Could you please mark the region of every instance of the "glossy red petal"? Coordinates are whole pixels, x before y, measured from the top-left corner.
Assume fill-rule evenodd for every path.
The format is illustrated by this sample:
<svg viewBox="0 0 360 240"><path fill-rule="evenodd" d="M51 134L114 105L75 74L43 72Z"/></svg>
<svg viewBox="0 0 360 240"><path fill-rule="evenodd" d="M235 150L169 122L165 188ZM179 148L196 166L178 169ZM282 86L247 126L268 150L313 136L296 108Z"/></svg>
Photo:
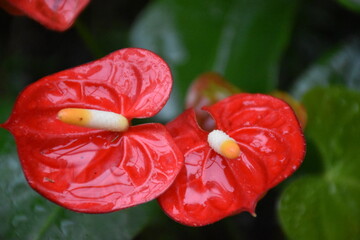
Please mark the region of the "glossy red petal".
<svg viewBox="0 0 360 240"><path fill-rule="evenodd" d="M94 134L85 134L75 137L58 137L54 135L45 139L40 135L23 133L15 136L19 154L24 173L29 183L34 189L47 198L65 207L76 211L92 213L110 212L146 202L155 198L167 189L174 180L182 166L182 154L176 146L171 136L162 124L145 124L132 127L125 133L101 132Z"/></svg>
<svg viewBox="0 0 360 240"><path fill-rule="evenodd" d="M15 135L25 132L32 134L38 134L44 136L77 134L99 131L69 125L56 119L57 112L61 109L72 107L89 108L115 112L123 115L130 120L135 117L149 117L155 115L165 104L169 96L172 85L172 79L170 71L166 63L157 55L147 50L132 48L117 51L99 60L48 76L32 84L23 91L17 100L11 116L4 126Z"/></svg>
<svg viewBox="0 0 360 240"><path fill-rule="evenodd" d="M200 75L193 81L186 94L185 104L186 108L194 108L197 117L198 123L204 130L209 130L214 128L214 122L207 112L203 111L202 108L203 106L207 106L215 103L227 97L242 91L235 86L228 82L219 74L215 72L207 72Z"/></svg>
<svg viewBox="0 0 360 240"><path fill-rule="evenodd" d="M27 180L34 189L49 199L72 210L84 212L109 212L139 204L157 197L171 184L181 167L183 157L165 127L159 124L153 124L131 127L124 133L117 133L74 126L59 121L56 116L60 109L74 107L97 109L119 113L128 118L152 116L162 108L170 94L172 80L169 68L163 60L153 53L143 49L125 49L115 52L99 60L43 78L26 88L16 101L13 111L7 122L1 125L12 133L16 140L20 160Z"/></svg>
<svg viewBox="0 0 360 240"><path fill-rule="evenodd" d="M63 31L69 28L73 24L77 17L86 6L89 2L89 0L1 0L0 5L6 10L10 13L18 15L22 13L33 19L37 21L46 27L50 29L59 31Z"/></svg>
<svg viewBox="0 0 360 240"><path fill-rule="evenodd" d="M193 226L200 226L212 223L225 217L241 210L249 210L253 209L253 202L248 201L249 196L257 195L257 193L244 191L249 187L239 185L235 175L237 174L229 165L228 161L213 151L209 146L207 142L207 137L208 133L199 128L195 119L195 114L193 110L188 110L176 119L167 125L168 128L185 157L185 164L172 186L162 195L157 199L163 210L173 219L183 224ZM261 186L265 185L260 181Z"/></svg>
<svg viewBox="0 0 360 240"><path fill-rule="evenodd" d="M242 152L239 158L231 160L225 158L215 153L209 146L207 142L207 133L198 127L193 110L189 110L181 115L167 126L184 155L185 159L185 165L174 183L158 200L164 211L173 219L184 224L192 226L200 226L209 224L231 215L244 211L253 213L258 200L272 187L291 174L301 164L304 154L304 140L298 123L291 109L283 102L270 96L245 94L235 95L207 108L214 118L218 127L237 141ZM253 102L249 109L246 102ZM286 118L288 122L279 121ZM277 116L276 112L282 116ZM267 111L266 115L263 111Z"/></svg>
<svg viewBox="0 0 360 240"><path fill-rule="evenodd" d="M298 168L302 161L305 153L305 143L301 128L295 114L289 105L280 99L268 95L258 94L237 94L209 107L205 108L212 116L216 122L218 128L224 131L237 140L244 150L247 149L261 158L261 161L267 171L267 182L269 187L274 186L291 174Z"/></svg>
<svg viewBox="0 0 360 240"><path fill-rule="evenodd" d="M21 11L15 7L7 0L0 0L0 8L2 8L8 12L9 13L13 15L23 15L22 11Z"/></svg>

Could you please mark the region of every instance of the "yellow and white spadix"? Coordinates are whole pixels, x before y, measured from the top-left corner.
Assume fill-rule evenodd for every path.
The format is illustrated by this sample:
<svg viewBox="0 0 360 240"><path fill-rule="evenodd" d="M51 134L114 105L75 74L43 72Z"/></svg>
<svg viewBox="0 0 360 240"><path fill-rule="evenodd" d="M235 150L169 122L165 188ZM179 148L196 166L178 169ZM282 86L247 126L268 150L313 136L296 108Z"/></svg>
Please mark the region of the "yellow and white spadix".
<svg viewBox="0 0 360 240"><path fill-rule="evenodd" d="M208 142L210 146L214 151L223 156L230 159L234 159L240 156L241 151L236 141L224 132L220 130L214 130L208 134Z"/></svg>
<svg viewBox="0 0 360 240"><path fill-rule="evenodd" d="M62 122L73 125L103 130L118 132L126 131L129 127L129 123L127 119L123 115L112 112L91 109L73 108L66 108L59 111L57 117Z"/></svg>

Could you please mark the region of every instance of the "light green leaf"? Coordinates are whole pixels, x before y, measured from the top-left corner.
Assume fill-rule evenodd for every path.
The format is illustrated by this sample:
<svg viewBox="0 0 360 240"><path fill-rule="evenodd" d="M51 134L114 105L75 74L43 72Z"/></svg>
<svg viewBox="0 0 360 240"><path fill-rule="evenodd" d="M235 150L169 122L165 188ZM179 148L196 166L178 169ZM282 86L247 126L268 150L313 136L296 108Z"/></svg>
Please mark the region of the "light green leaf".
<svg viewBox="0 0 360 240"><path fill-rule="evenodd" d="M326 180L322 175L316 177L306 177L296 180L286 188L280 200L279 213L282 226L290 239L303 240L316 240L320 239L325 240L340 240L338 239L356 240L360 235L360 217L360 189L359 182L352 184L330 180Z"/></svg>
<svg viewBox="0 0 360 240"><path fill-rule="evenodd" d="M133 46L145 48L155 51L169 63L173 71L175 82L181 89L180 96L184 94L192 81L199 75L208 71L215 71L221 74L227 79L245 91L258 92L267 92L274 89L277 85L279 60L287 44L293 23L298 1L278 0L269 1L265 0L201 0L197 1L169 0L159 0L154 2L144 11L135 25L131 34L131 42Z"/></svg>
<svg viewBox="0 0 360 240"><path fill-rule="evenodd" d="M308 111L309 120L306 134L317 147L321 156L323 167L323 173L302 177L290 184L282 194L279 207L279 215L283 228L290 239L357 239L360 234L360 151L359 145L360 139L360 93L347 90L343 88L330 88L324 89L316 88L304 96L304 104ZM312 156L308 156L306 161L318 161Z"/></svg>
<svg viewBox="0 0 360 240"><path fill-rule="evenodd" d="M332 88L328 90L320 89L313 90L305 96L304 101L305 106L308 112L309 120L307 131L308 137L312 139L319 149L322 158L326 173L341 174L345 177L352 177L357 178L360 182L360 174L354 170L360 170L360 150L359 146L360 138L360 93L355 92L339 88Z"/></svg>

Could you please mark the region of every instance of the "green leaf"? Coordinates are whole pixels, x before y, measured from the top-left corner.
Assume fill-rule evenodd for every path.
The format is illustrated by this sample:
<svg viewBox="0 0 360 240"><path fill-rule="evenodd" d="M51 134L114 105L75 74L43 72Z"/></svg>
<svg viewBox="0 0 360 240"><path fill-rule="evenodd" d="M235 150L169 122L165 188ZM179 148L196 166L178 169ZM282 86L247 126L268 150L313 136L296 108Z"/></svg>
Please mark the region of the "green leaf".
<svg viewBox="0 0 360 240"><path fill-rule="evenodd" d="M351 10L358 12L360 12L360 1L358 0L337 0L338 2L346 7Z"/></svg>
<svg viewBox="0 0 360 240"><path fill-rule="evenodd" d="M148 225L153 214L151 212L154 206L153 204L146 204L116 212L107 214L86 214L78 213L67 210L52 203L33 191L29 186L24 178L17 156L12 147L12 153L4 153L4 148L0 145L0 214L2 221L0 225L0 239L5 239L9 240L16 239L26 240L57 239L84 239L88 240L105 239L133 239L144 227ZM0 129L0 134L1 142L7 142L10 146L16 146L11 136L2 129Z"/></svg>
<svg viewBox="0 0 360 240"><path fill-rule="evenodd" d="M360 90L360 80L358 76L360 75L360 39L354 39L329 53L320 60L320 61L305 72L297 81L293 88L292 95L299 99L309 90L316 86L342 85L354 89Z"/></svg>
<svg viewBox="0 0 360 240"><path fill-rule="evenodd" d="M290 184L283 194L280 201L280 207L279 211L281 223L290 239L303 240L331 239L335 240L342 239L356 239L360 236L359 223L360 210L359 206L360 200L360 191L359 184L351 184L334 181L328 181L321 176L316 177L305 177L297 180Z"/></svg>
<svg viewBox="0 0 360 240"><path fill-rule="evenodd" d="M245 91L258 92L268 92L277 86L279 61L288 41L297 7L299 1L277 0L270 1L264 0L210 0L188 1L180 0L159 0L152 3L142 14L136 23L131 34L131 41L133 46L150 49L162 56L170 65L173 71L175 82L181 87L180 97L184 95L191 82L200 74L210 71L215 71L221 74L227 79Z"/></svg>
<svg viewBox="0 0 360 240"><path fill-rule="evenodd" d="M323 160L325 170L328 174L332 171L337 174L343 174L344 177L352 177L357 178L360 182L360 174L354 170L360 170L360 150L359 146L360 138L360 93L355 92L339 88L330 88L329 90L319 89L314 90L305 96L304 100L304 104L308 112L309 118L309 124L307 130L308 137L312 139L318 147Z"/></svg>
<svg viewBox="0 0 360 240"><path fill-rule="evenodd" d="M360 234L360 150L359 146L360 138L360 93L337 87L331 88L316 88L304 96L304 103L308 111L309 119L306 134L318 148L323 166L323 173L301 177L289 185L282 194L279 207L279 215L283 228L290 239L357 239ZM306 161L312 161L312 156L308 156Z"/></svg>

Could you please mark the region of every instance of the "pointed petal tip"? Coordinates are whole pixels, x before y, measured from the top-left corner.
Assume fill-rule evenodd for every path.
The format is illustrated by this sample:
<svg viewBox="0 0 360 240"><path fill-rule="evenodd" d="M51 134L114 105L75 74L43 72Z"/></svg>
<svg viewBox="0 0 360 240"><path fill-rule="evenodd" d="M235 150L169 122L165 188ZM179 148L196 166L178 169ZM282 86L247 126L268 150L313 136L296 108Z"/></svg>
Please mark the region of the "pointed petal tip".
<svg viewBox="0 0 360 240"><path fill-rule="evenodd" d="M6 125L6 121L5 123L0 123L0 128L2 128L7 129Z"/></svg>

